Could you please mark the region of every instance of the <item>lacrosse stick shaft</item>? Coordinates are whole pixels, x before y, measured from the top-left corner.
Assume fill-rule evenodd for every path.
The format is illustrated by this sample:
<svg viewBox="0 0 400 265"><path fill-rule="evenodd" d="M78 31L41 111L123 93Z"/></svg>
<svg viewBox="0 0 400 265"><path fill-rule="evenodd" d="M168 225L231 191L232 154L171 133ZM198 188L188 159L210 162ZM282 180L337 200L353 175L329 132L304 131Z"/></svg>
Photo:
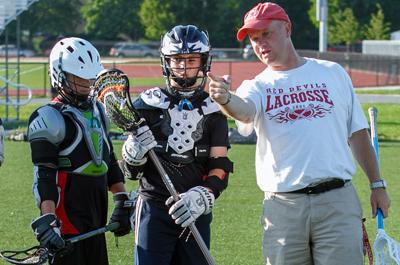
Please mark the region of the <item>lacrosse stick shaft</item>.
<svg viewBox="0 0 400 265"><path fill-rule="evenodd" d="M378 110L374 107L370 107L368 110L370 120L371 134L371 142L373 146L377 161L379 167L380 162L379 147L378 139L377 124L377 116ZM377 211L377 223L378 229L384 229L383 213L382 212L380 208L378 208Z"/></svg>
<svg viewBox="0 0 400 265"><path fill-rule="evenodd" d="M103 233L117 229L119 227L119 223L112 223L104 227L79 235L66 240L67 242L71 243L75 243L82 240L98 235Z"/></svg>
<svg viewBox="0 0 400 265"><path fill-rule="evenodd" d="M374 107L370 107L368 110L370 120L371 134L371 142L373 146L378 163L378 165L380 161L379 150L378 142L377 123L377 109Z"/></svg>
<svg viewBox="0 0 400 265"><path fill-rule="evenodd" d="M159 159L154 150L150 150L148 153L150 158L155 165L165 185L169 192L172 196L175 201L177 201L180 199L179 195L167 173L163 167ZM189 228L201 250L206 260L209 265L215 265L215 262L209 251L197 228L194 223L189 224Z"/></svg>
<svg viewBox="0 0 400 265"><path fill-rule="evenodd" d="M134 127L139 127L141 123L146 121L141 116L139 112L135 109L130 97L129 88L129 80L123 72L117 69L111 69L98 76L95 86L97 86L99 91L103 91L100 95L100 100L104 101L106 106L106 111L112 121L125 131L129 131ZM160 161L154 150L150 150L148 154L160 175L163 182L175 201L181 200L180 199L179 195L174 186L171 180ZM202 238L194 223L192 223L189 228L209 265L215 265L215 263L210 253L210 252ZM129 111L132 115L127 117L121 110L126 105ZM108 96L110 102L106 98L108 93L113 93L112 96ZM121 101L121 96L126 100ZM107 102L109 102L109 108L107 108ZM114 100L116 104L111 104ZM133 118L134 123L131 124Z"/></svg>

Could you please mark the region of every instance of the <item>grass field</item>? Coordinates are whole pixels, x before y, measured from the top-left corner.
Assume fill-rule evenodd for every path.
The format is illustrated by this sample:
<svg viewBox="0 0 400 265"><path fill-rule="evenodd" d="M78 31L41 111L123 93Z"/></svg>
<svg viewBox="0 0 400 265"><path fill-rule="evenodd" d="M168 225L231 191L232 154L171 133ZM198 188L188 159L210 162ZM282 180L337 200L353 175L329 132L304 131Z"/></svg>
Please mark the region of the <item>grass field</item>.
<svg viewBox="0 0 400 265"><path fill-rule="evenodd" d="M262 232L259 223L261 211L262 194L255 183L254 162L254 145L233 145L229 155L235 163L235 173L231 176L229 187L218 200L214 210L214 218L212 228L212 253L216 260L217 264L230 265L249 265L262 264L261 241ZM7 141L6 145L7 159L4 167L0 168L0 199L2 206L0 210L1 219L0 232L1 236L0 243L0 249L16 249L36 244L34 237L29 227L31 220L38 215L31 192L32 174L32 166L30 160L30 151L28 143ZM396 222L399 217L400 194L398 192L400 185L397 180L398 168L398 155L400 151L400 144L395 142L383 142L381 146L382 174L388 183L388 190L392 199L391 217L387 219L386 224L387 231L391 236L399 238L400 234L400 229ZM113 236L107 235L110 260L110 264L130 264L132 259L133 243L134 239L132 234L119 239L119 248L115 247ZM372 242L376 231L375 221L371 219L369 203L369 190L366 178L359 170L353 179L363 205L364 215L367 219L366 226ZM134 189L136 182L130 181L126 184L130 189ZM116 141L115 146L116 150L120 150L122 142Z"/></svg>
<svg viewBox="0 0 400 265"><path fill-rule="evenodd" d="M399 89L395 89L387 90L384 89L380 90L355 90L356 94L366 94L383 95L400 95L400 87Z"/></svg>
<svg viewBox="0 0 400 265"><path fill-rule="evenodd" d="M261 206L263 195L256 185L254 167L254 145L233 145L229 153L230 158L235 162L235 173L231 175L229 187L218 200L214 209L214 217L212 227L212 254L220 265L262 265L261 238L262 230L260 224ZM37 244L29 227L30 223L38 214L31 191L32 177L32 168L29 145L25 142L5 141L6 163L0 169L0 199L1 203L0 214L0 249L18 249ZM378 124L380 143L382 177L388 182L388 189L392 202L390 217L385 221L387 233L395 238L400 239L400 227L396 224L400 214L400 195L399 191L400 185L398 179L400 144L400 123L398 117L400 110L400 105L384 104L375 104L379 111ZM119 248L115 247L114 239L111 234L107 235L110 260L110 264L131 264L133 255L133 243L134 239L132 234L119 239ZM359 168L353 180L363 206L364 215L367 219L366 226L372 243L376 234L375 221L371 217L371 212L369 204L369 193L368 181ZM26 130L26 122L29 115L38 106L30 105L21 108L21 121L7 124L5 128L12 129ZM127 184L129 189L134 189L137 183L130 180ZM122 142L114 141L115 149L120 151ZM363 105L365 112L370 105ZM234 126L232 120L229 125Z"/></svg>

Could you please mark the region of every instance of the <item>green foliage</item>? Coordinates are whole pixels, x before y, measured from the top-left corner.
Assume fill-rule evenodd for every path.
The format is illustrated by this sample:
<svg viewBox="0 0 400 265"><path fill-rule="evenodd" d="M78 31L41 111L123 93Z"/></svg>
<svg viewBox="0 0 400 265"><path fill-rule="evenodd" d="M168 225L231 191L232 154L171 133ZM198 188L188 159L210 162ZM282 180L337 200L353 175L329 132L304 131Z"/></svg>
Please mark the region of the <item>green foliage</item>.
<svg viewBox="0 0 400 265"><path fill-rule="evenodd" d="M309 16L307 16L307 13L310 8L311 4L309 0L297 0L295 5L292 0L280 0L278 1L274 1L285 9L292 23L292 35L291 37L294 44L297 49L316 49L318 46L318 35L317 28L312 22Z"/></svg>
<svg viewBox="0 0 400 265"><path fill-rule="evenodd" d="M147 0L143 0L139 13L140 23L144 25L145 31L145 35L148 39L155 40L160 40L161 36L167 32L175 23L176 19L175 13L171 10L169 1Z"/></svg>
<svg viewBox="0 0 400 265"><path fill-rule="evenodd" d="M31 34L38 32L47 36L54 36L76 34L76 29L81 22L81 15L79 11L81 4L81 0L41 0L31 6L26 12L22 13L21 20L21 28L28 31Z"/></svg>
<svg viewBox="0 0 400 265"><path fill-rule="evenodd" d="M389 39L390 23L386 22L385 21L385 16L383 12L383 10L380 4L378 2L377 6L377 10L376 13L371 15L371 18L369 23L366 27L365 25L364 34L366 38L366 39L375 40L384 40Z"/></svg>
<svg viewBox="0 0 400 265"><path fill-rule="evenodd" d="M126 39L139 40L145 38L158 41L161 35L176 24L194 24L206 30L210 33L212 47L242 47L245 43L236 42L236 31L243 24L243 17L246 12L260 1L254 0L239 1L235 0L220 0L216 1L206 0L197 1L191 0L40 0L21 15L22 47L34 48L38 51L42 38L49 36L66 36L86 34L92 41L96 39L107 40ZM347 8L352 9L354 19L360 26L359 31L366 29L367 36L375 36L372 38L387 38L387 33L400 27L398 16L400 12L400 4L393 0L329 0L328 24L329 30L329 45L346 43L342 36L343 12ZM292 37L296 48L305 49L316 49L318 44L318 23L315 18L316 10L316 0L276 0L275 2L283 6L287 11L292 21L293 27L293 33ZM377 3L381 6L382 14L387 22L379 26L381 19L378 13L374 14L374 22L372 22L371 14L376 12ZM15 42L15 21L7 27L9 35L10 42ZM353 43L354 36L346 36L347 42ZM45 37L40 38L34 37L40 34Z"/></svg>
<svg viewBox="0 0 400 265"><path fill-rule="evenodd" d="M81 16L79 10L81 4L80 0L42 0L31 5L29 9L21 14L20 19L20 28L23 33L21 40L22 47L27 47L32 49L36 49L37 52L40 52L38 45L34 45L34 39L35 35L48 36L73 35L76 34L76 29L81 22ZM16 36L16 22L12 21L7 28L9 33L10 43L15 42ZM43 37L38 39L42 42Z"/></svg>
<svg viewBox="0 0 400 265"><path fill-rule="evenodd" d="M346 8L342 11L340 11L333 15L334 27L329 28L329 41L331 44L344 43L348 46L357 42L361 38L361 34L359 22L358 22L353 13L352 9Z"/></svg>
<svg viewBox="0 0 400 265"><path fill-rule="evenodd" d="M138 39L141 37L143 30L139 22L138 13L141 1L131 0L92 0L84 5L81 10L83 18L85 19L85 32L98 39L113 40L117 38Z"/></svg>

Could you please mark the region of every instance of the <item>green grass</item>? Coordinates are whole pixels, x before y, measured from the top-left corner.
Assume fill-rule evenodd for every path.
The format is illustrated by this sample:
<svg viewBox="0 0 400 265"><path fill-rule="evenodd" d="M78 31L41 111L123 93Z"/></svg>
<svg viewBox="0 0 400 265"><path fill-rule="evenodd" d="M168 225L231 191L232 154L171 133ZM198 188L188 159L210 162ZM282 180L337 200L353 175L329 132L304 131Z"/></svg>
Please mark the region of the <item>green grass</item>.
<svg viewBox="0 0 400 265"><path fill-rule="evenodd" d="M261 206L263 195L256 185L254 167L254 145L233 145L229 155L235 163L235 173L231 175L228 189L219 198L213 211L214 215L212 227L212 254L218 265L245 265L263 264L261 246L262 229L260 225ZM1 219L0 232L1 236L0 243L0 249L18 249L37 244L30 229L30 223L38 214L31 191L32 177L32 165L30 159L30 149L28 144L24 142L18 142L6 141L5 145L6 157L6 162L0 169L0 200L2 204L0 211ZM398 172L398 155L400 151L400 143L394 142L385 142L380 144L382 175L388 183L388 190L391 197L392 205L389 218L385 220L387 234L400 240L400 227L396 224L400 214L400 192L399 194L400 184L396 179ZM110 264L115 265L119 264L124 265L132 263L134 238L132 233L119 239L119 248L116 248L112 234L107 234ZM369 190L367 178L358 170L354 178L354 183L358 192L363 207L364 215L367 219L366 226L372 244L376 233L375 222L371 217L369 202ZM138 183L128 180L127 185L128 189L134 189ZM120 150L122 142L115 141L115 149Z"/></svg>
<svg viewBox="0 0 400 265"><path fill-rule="evenodd" d="M21 83L33 89L42 89L50 87L48 79L48 67L47 63L20 63L20 83ZM10 63L9 66L8 75L12 82L17 83L17 77L15 76L16 68L16 63ZM5 67L4 63L0 63L0 76L5 77L5 71L4 67ZM4 82L0 81L0 85L3 85Z"/></svg>
<svg viewBox="0 0 400 265"><path fill-rule="evenodd" d="M48 73L48 63L20 63L20 83L25 85L34 90L41 90L50 88ZM132 87L138 87L161 86L165 84L165 80L162 76L154 78L140 77L130 78L130 83ZM8 74L9 78L13 83L17 83L17 78L15 74L17 69L15 63L10 63L8 69ZM0 76L5 77L5 67L4 63L0 63ZM0 80L0 87L4 85L4 81ZM15 89L14 85L10 85L11 89Z"/></svg>
<svg viewBox="0 0 400 265"><path fill-rule="evenodd" d="M163 86L165 83L165 79L161 77L159 78L154 78L140 77L136 77L134 78L130 78L130 86L133 87L140 87L145 86L143 87L158 86Z"/></svg>
<svg viewBox="0 0 400 265"><path fill-rule="evenodd" d="M400 109L400 104L363 104L363 109L367 118L368 116L368 107L375 106L378 110L378 119L377 117L378 125L377 124L378 131L378 136L380 141L384 141L391 140L400 141L400 121L399 117Z"/></svg>
<svg viewBox="0 0 400 265"><path fill-rule="evenodd" d="M212 227L212 254L218 264L222 265L263 264L261 247L262 231L260 224L261 206L263 195L256 185L254 166L255 145L233 145L229 153L230 158L235 162L235 173L231 175L228 189L222 195L218 200L214 210L214 217ZM29 228L30 223L38 214L31 191L32 177L32 164L30 158L30 149L28 143L22 142L5 141L6 161L4 166L0 168L0 200L2 204L0 211L2 218L0 229L0 249L17 249L37 244ZM400 227L396 224L400 214L400 192L399 194L400 184L397 180L398 170L398 159L400 151L400 123L398 117L400 110L400 105L390 104L374 104L378 109L378 129L380 141L381 165L382 176L387 182L392 204L390 211L390 217L385 221L387 233L400 241ZM134 238L132 234L119 239L119 248L115 247L114 239L110 233L107 236L110 259L110 264L115 265L120 264L132 264ZM353 180L362 204L364 215L367 219L366 226L372 243L376 233L375 221L371 217L371 209L369 203L370 192L367 179L359 168ZM26 123L30 113L39 105L29 105L21 108L21 121L14 123L7 123L6 128L26 130ZM127 186L129 190L135 189L137 182L128 181ZM115 150L121 150L122 141L114 142ZM362 105L365 113L371 105ZM230 120L230 126L234 127L234 122ZM116 153L120 158L120 151Z"/></svg>
<svg viewBox="0 0 400 265"><path fill-rule="evenodd" d="M355 89L356 94L369 94L386 95L400 95L400 89L382 90L363 90Z"/></svg>
<svg viewBox="0 0 400 265"><path fill-rule="evenodd" d="M214 210L214 218L212 226L212 254L219 265L263 264L261 247L262 231L260 224L261 206L263 195L256 185L254 166L255 145L233 145L229 153L230 158L235 162L235 173L231 175L229 187L218 200ZM2 204L0 211L2 218L0 229L0 249L17 249L37 244L29 228L30 221L38 215L31 190L32 178L32 164L30 158L30 149L28 143L22 142L5 141L6 161L4 166L0 168L0 200ZM396 222L400 215L399 207L400 197L399 189L400 184L396 179L398 172L398 159L400 151L400 123L397 118L400 111L400 105L388 104L374 104L378 109L378 129L380 141L382 176L388 182L388 190L391 197L392 205L390 213L391 217L386 220L387 233L395 238L400 239L400 228ZM111 234L107 235L110 260L110 264L128 264L132 262L134 238L132 234L119 239L119 248L115 247L114 240ZM369 200L370 193L367 179L359 168L353 179L363 207L364 215L367 219L366 226L372 242L376 232L375 220L371 219ZM21 120L13 123L6 123L6 129L13 129L26 130L26 122L31 112L40 105L29 105L21 107ZM129 190L135 189L137 183L133 181L128 181L127 186ZM116 150L121 150L122 141L114 142ZM363 105L363 109L367 114L368 105ZM232 128L235 123L230 119L229 123ZM116 153L120 158L120 151ZM1 106L1 112L5 106Z"/></svg>

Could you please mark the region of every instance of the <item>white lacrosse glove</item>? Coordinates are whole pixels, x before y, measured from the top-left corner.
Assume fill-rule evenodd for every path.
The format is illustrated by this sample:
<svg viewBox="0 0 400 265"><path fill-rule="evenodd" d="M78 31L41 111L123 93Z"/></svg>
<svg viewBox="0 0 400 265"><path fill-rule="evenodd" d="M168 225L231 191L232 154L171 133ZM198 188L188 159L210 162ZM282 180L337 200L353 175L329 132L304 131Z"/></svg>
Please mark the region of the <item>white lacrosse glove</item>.
<svg viewBox="0 0 400 265"><path fill-rule="evenodd" d="M195 221L199 216L203 214L205 215L210 213L213 207L215 199L214 194L206 188L201 186L197 186L192 188L185 193L180 194L179 196L181 199L173 204L169 209L169 213L174 220L176 224L186 227ZM165 204L168 206L172 204L174 200L172 196L167 199Z"/></svg>
<svg viewBox="0 0 400 265"><path fill-rule="evenodd" d="M140 127L138 127L136 135L129 135L122 148L122 156L126 163L133 166L139 166L145 164L147 161L146 153L150 150L157 145L157 143L151 131L147 125Z"/></svg>

